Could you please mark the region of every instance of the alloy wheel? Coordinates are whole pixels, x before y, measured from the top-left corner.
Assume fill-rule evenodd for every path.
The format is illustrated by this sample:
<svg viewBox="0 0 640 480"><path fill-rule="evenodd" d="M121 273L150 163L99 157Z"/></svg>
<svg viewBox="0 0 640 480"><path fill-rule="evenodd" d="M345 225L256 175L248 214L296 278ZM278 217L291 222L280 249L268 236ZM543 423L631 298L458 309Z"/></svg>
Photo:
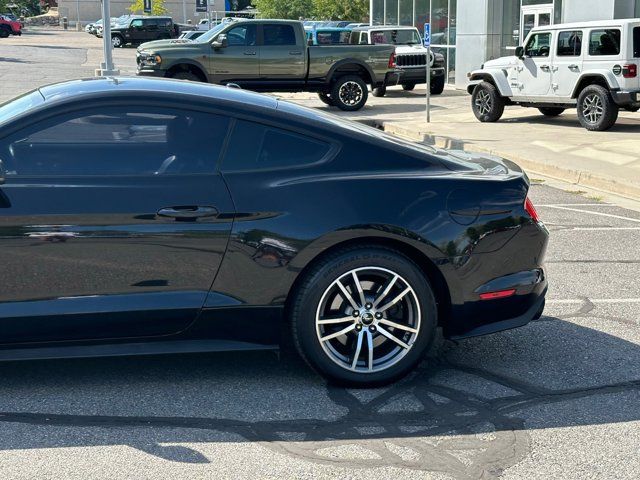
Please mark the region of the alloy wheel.
<svg viewBox="0 0 640 480"><path fill-rule="evenodd" d="M484 90L480 90L476 96L475 101L475 105L477 110L480 115L486 115L490 113L493 107L493 103L491 97L491 96L488 92Z"/></svg>
<svg viewBox="0 0 640 480"><path fill-rule="evenodd" d="M591 94L586 96L583 102L582 111L584 117L588 122L592 124L596 124L602 117L604 113L604 106L602 100L599 95L595 94Z"/></svg>
<svg viewBox="0 0 640 480"><path fill-rule="evenodd" d="M340 86L339 93L339 97L343 104L352 106L358 104L362 99L363 95L363 91L361 85L354 81L348 81Z"/></svg>
<svg viewBox="0 0 640 480"><path fill-rule="evenodd" d="M112 37L112 46L116 48L120 47L121 43L121 39L117 36L113 36L115 37Z"/></svg>
<svg viewBox="0 0 640 480"><path fill-rule="evenodd" d="M359 373L372 373L387 369L399 362L412 348L420 332L421 313L417 295L409 283L400 275L390 270L378 267L362 267L347 272L331 283L322 296L316 312L316 330L317 338L326 355L335 363L347 370Z"/></svg>

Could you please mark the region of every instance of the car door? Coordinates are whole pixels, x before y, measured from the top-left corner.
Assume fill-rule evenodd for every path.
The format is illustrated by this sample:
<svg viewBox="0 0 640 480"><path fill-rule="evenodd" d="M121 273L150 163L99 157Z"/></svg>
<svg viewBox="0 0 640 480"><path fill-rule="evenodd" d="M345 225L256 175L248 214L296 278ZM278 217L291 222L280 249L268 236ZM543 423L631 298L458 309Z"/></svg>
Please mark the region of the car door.
<svg viewBox="0 0 640 480"><path fill-rule="evenodd" d="M73 111L54 115L23 126L0 141L5 180L0 187L0 254L2 286L0 293L0 344L75 340L132 338L169 335L185 329L199 313L224 255L233 217L231 197L215 166L228 130L229 119L222 115L155 103L154 107L123 101L98 104L85 103Z"/></svg>
<svg viewBox="0 0 640 480"><path fill-rule="evenodd" d="M305 67L305 57L304 40L299 29L294 29L293 25L284 23L265 23L261 25L260 58L260 77L264 79L285 81L304 82L306 74Z"/></svg>
<svg viewBox="0 0 640 480"><path fill-rule="evenodd" d="M553 76L552 85L553 92L559 99L570 99L575 88L579 80L583 67L583 30L562 30L557 32L556 50L552 65Z"/></svg>
<svg viewBox="0 0 640 480"><path fill-rule="evenodd" d="M223 84L231 82L236 82L241 84L246 81L255 80L259 77L259 49L257 45L257 27L255 23L246 23L235 26L226 32L226 46L218 48L212 46L209 58L209 70L213 75L214 82Z"/></svg>
<svg viewBox="0 0 640 480"><path fill-rule="evenodd" d="M542 97L548 95L551 89L552 77L552 31L545 32L535 32L529 36L524 49L524 56L519 62L517 67L518 73L518 82L521 89L521 95L533 101L538 100Z"/></svg>
<svg viewBox="0 0 640 480"><path fill-rule="evenodd" d="M143 41L147 41L154 40L158 39L159 32L158 19L143 19L143 37L139 40Z"/></svg>
<svg viewBox="0 0 640 480"><path fill-rule="evenodd" d="M145 25L143 19L135 19L131 21L130 26L128 30L128 36L127 41L136 42L142 42L146 40L145 31Z"/></svg>

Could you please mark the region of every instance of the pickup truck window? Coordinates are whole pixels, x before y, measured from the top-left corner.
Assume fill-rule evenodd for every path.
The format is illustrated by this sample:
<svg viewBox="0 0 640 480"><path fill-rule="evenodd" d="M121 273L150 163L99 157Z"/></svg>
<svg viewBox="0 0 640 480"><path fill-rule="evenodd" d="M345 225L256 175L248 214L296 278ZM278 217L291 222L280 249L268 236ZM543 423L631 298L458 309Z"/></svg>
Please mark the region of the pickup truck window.
<svg viewBox="0 0 640 480"><path fill-rule="evenodd" d="M582 38L582 31L564 31L559 33L557 55L560 56L581 56Z"/></svg>
<svg viewBox="0 0 640 480"><path fill-rule="evenodd" d="M593 30L590 35L589 51L589 55L593 56L616 55L620 54L621 32L619 29L603 29L601 30Z"/></svg>
<svg viewBox="0 0 640 480"><path fill-rule="evenodd" d="M238 120L233 128L228 147L222 167L222 172L232 172L266 170L282 168L299 167L315 163L323 159L330 149L330 145L322 141L289 131L249 121Z"/></svg>
<svg viewBox="0 0 640 480"><path fill-rule="evenodd" d="M634 57L639 59L640 55L640 27L635 27L633 30L633 43Z"/></svg>
<svg viewBox="0 0 640 480"><path fill-rule="evenodd" d="M550 53L551 39L551 32L545 32L543 33L537 33L531 36L525 48L525 55L531 57L548 57Z"/></svg>
<svg viewBox="0 0 640 480"><path fill-rule="evenodd" d="M296 45L296 41L294 29L291 25L271 24L264 24L263 26L264 46L271 46Z"/></svg>
<svg viewBox="0 0 640 480"><path fill-rule="evenodd" d="M408 29L406 30L392 30L372 31L371 34L372 44L383 44L404 45L421 44L422 41L417 31Z"/></svg>
<svg viewBox="0 0 640 480"><path fill-rule="evenodd" d="M227 38L229 46L251 46L256 45L256 24L251 24L249 25L244 25L233 28L227 32Z"/></svg>

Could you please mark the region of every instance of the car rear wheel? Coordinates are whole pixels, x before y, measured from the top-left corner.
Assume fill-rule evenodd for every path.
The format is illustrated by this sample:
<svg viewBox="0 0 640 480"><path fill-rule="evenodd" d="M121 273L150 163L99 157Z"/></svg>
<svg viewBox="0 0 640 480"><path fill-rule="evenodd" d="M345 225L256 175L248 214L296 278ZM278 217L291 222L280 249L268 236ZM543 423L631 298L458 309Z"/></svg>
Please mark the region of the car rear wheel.
<svg viewBox="0 0 640 480"><path fill-rule="evenodd" d="M182 80L187 80L191 81L198 82L202 81L200 77L192 72L188 71L178 71L169 76L172 78Z"/></svg>
<svg viewBox="0 0 640 480"><path fill-rule="evenodd" d="M604 131L610 129L615 123L618 117L619 112L619 108L613 100L609 91L605 88L599 85L591 85L582 90L578 97L577 108L578 118L582 126L588 130L593 131Z"/></svg>
<svg viewBox="0 0 640 480"><path fill-rule="evenodd" d="M430 93L434 95L439 95L443 93L445 85L445 78L444 76L441 76L431 79L430 86Z"/></svg>
<svg viewBox="0 0 640 480"><path fill-rule="evenodd" d="M496 88L493 84L483 81L474 88L472 95L472 106L473 112L477 119L482 122L495 122L499 120L503 114L505 105L504 101L500 96Z"/></svg>
<svg viewBox="0 0 640 480"><path fill-rule="evenodd" d="M416 84L414 83L405 83L407 84L403 84L402 87L404 91L411 91L415 88Z"/></svg>
<svg viewBox="0 0 640 480"><path fill-rule="evenodd" d="M339 109L346 111L355 111L361 109L366 103L368 96L368 88L363 79L355 75L346 75L337 79L334 84L331 91L331 97Z"/></svg>
<svg viewBox="0 0 640 480"><path fill-rule="evenodd" d="M298 351L313 368L332 381L357 386L374 386L389 383L407 374L424 356L434 338L437 322L437 313L435 299L428 282L416 264L405 256L391 249L374 247L351 248L336 252L323 259L309 272L296 292L291 310L293 338Z"/></svg>
<svg viewBox="0 0 640 480"><path fill-rule="evenodd" d="M319 92L318 95L319 99L325 104L329 106L334 106L335 102L333 100L328 94L323 92Z"/></svg>
<svg viewBox="0 0 640 480"><path fill-rule="evenodd" d="M122 47L124 43L123 39L120 35L116 34L114 35L112 35L112 45L114 48L118 48Z"/></svg>
<svg viewBox="0 0 640 480"><path fill-rule="evenodd" d="M550 117L555 117L561 115L565 110L564 108L556 107L542 107L538 110L544 115Z"/></svg>
<svg viewBox="0 0 640 480"><path fill-rule="evenodd" d="M375 97L384 97L386 93L386 86L380 86L382 87L377 87L372 90L372 95Z"/></svg>
<svg viewBox="0 0 640 480"><path fill-rule="evenodd" d="M10 29L9 29L4 26L0 26L0 38L8 38L11 33Z"/></svg>

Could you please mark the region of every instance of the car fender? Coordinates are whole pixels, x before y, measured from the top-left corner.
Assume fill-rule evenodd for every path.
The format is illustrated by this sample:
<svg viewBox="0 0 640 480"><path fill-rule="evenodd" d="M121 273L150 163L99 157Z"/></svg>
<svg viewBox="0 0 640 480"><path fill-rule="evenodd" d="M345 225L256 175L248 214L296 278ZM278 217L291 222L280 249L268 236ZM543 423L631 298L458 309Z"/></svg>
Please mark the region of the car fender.
<svg viewBox="0 0 640 480"><path fill-rule="evenodd" d="M206 67L201 63L195 60L188 58L181 58L173 60L169 60L169 63L165 65L164 62L164 57L163 62L162 68L165 72L178 65L190 65L195 67L201 70L209 80L209 73Z"/></svg>
<svg viewBox="0 0 640 480"><path fill-rule="evenodd" d="M605 69L599 69L595 70L591 70L583 72L576 83L572 93L572 98L576 98L579 94L585 81L592 79L596 79L604 81L611 90L618 90L620 86L616 77L611 70Z"/></svg>
<svg viewBox="0 0 640 480"><path fill-rule="evenodd" d="M506 69L504 70L494 71L478 70L471 73L469 78L470 80L467 86L467 92L471 94L476 85L484 81L487 81L495 85L502 97L510 97L514 95L508 80L508 73Z"/></svg>
<svg viewBox="0 0 640 480"><path fill-rule="evenodd" d="M355 66L364 68L367 72L371 80L371 83L376 83L377 79L376 75L371 67L365 62L361 60L352 58L347 58L339 61L334 64L329 71L325 79L326 83L330 83L332 80L336 71L342 67Z"/></svg>

